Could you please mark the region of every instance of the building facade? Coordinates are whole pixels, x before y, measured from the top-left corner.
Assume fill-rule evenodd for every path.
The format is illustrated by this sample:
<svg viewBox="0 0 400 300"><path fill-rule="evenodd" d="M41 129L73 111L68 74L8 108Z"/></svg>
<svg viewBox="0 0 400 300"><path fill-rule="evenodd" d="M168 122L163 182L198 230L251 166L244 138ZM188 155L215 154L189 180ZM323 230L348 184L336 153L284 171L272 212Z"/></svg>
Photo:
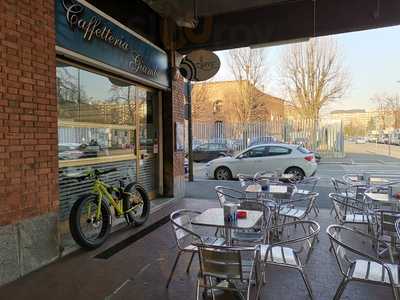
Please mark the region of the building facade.
<svg viewBox="0 0 400 300"><path fill-rule="evenodd" d="M203 122L212 123L216 122L229 123L240 123L244 121L245 115L249 116L247 122L263 122L283 120L285 112L284 111L285 101L267 94L259 90L248 82L242 81L223 81L219 82L211 82L194 84L192 88L192 100L193 122Z"/></svg>
<svg viewBox="0 0 400 300"><path fill-rule="evenodd" d="M109 5L104 1L41 0L37 1L0 1L0 246L0 285L24 275L78 248L70 237L68 222L69 213L73 204L81 195L90 191L90 182L75 182L66 175L94 168L102 169L117 168L105 180L111 184L122 178L142 183L152 199L162 196L183 197L184 191L183 152L176 147L175 127L184 122L184 104L183 79L175 71L175 51L160 35L160 29L149 26L143 21L161 24L160 17L141 2L122 3L120 8L125 5L140 5L131 9L130 19L113 5Z"/></svg>
<svg viewBox="0 0 400 300"><path fill-rule="evenodd" d="M335 110L330 113L330 116L334 119L341 120L345 129L347 135L365 135L374 130L384 130L396 128L396 123L394 115L392 111L378 110L351 109L353 110Z"/></svg>

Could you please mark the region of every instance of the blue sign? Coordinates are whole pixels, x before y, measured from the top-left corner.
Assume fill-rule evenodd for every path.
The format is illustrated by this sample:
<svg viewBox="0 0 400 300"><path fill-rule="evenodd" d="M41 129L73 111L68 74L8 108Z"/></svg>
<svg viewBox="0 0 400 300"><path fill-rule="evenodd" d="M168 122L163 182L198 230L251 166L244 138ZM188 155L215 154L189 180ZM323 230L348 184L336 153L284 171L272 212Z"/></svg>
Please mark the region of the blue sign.
<svg viewBox="0 0 400 300"><path fill-rule="evenodd" d="M154 83L154 85L165 88L169 87L168 72L168 61L167 54L161 49L140 38L140 37L126 30L117 24L82 3L75 0L56 0L56 44L61 47L87 57L132 74L146 82Z"/></svg>

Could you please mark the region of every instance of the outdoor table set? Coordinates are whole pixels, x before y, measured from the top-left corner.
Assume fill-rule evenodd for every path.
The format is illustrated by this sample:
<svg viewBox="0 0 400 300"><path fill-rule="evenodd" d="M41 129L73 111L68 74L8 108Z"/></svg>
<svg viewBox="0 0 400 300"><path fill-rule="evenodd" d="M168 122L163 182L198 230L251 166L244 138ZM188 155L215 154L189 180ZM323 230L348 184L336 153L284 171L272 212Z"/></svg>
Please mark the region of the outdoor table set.
<svg viewBox="0 0 400 300"><path fill-rule="evenodd" d="M219 186L215 187L219 207L207 209L201 212L186 210L182 210L172 213L170 218L175 235L179 251L167 282L167 287L171 280L181 253L190 253L191 257L187 270L189 271L195 253L199 255L200 270L196 288L196 296L199 300L201 288L215 298L215 292L219 290L239 293L243 299L259 299L264 281L267 264L295 269L300 273L310 297L313 298L312 290L303 269L313 250L320 228L318 223L308 218L318 194L310 191L298 188L293 184L282 182L282 178L287 181L292 176L269 176L270 174L256 174L256 176L245 178L250 184L241 185L241 189ZM202 232L208 228L214 228L211 234L200 234L194 228L203 228ZM297 202L307 200L307 206L296 207ZM291 248L299 244L300 251Z"/></svg>
<svg viewBox="0 0 400 300"><path fill-rule="evenodd" d="M394 299L400 299L399 288L399 266L395 263L399 256L400 236L400 187L398 178L381 175L359 174L345 174L342 180L334 178L331 179L334 189L334 193L330 193L329 197L332 201L333 206L331 211L335 211L335 218L338 224L330 225L327 230L331 243L331 248L336 256L339 267L344 277L338 289L334 299L339 299L347 283L352 280L362 281L391 287ZM371 244L371 250L375 253L375 257L349 244L362 240L364 251L367 242ZM355 255L360 258L356 260L347 259L343 264L343 257L350 257ZM343 236L349 235L348 240L344 241ZM349 270L344 269L344 265L350 265ZM362 229L367 228L367 233Z"/></svg>

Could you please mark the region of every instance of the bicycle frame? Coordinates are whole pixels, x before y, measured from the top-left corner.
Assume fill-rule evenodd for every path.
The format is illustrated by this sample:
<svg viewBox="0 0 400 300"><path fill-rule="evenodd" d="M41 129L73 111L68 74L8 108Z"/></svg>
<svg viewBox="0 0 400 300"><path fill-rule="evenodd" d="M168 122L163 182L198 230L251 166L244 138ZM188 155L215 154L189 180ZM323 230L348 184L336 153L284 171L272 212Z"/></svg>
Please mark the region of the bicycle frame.
<svg viewBox="0 0 400 300"><path fill-rule="evenodd" d="M124 210L122 201L116 202L108 190L110 186L106 184L99 179L96 179L93 186L93 192L97 195L98 199L98 204L97 208L96 217L98 219L100 218L101 210L101 202L103 198L107 199L108 203L112 205L115 209L117 212L117 216L120 216L129 212L135 209L138 205L136 205L132 207L125 211ZM111 186L114 192L119 190Z"/></svg>

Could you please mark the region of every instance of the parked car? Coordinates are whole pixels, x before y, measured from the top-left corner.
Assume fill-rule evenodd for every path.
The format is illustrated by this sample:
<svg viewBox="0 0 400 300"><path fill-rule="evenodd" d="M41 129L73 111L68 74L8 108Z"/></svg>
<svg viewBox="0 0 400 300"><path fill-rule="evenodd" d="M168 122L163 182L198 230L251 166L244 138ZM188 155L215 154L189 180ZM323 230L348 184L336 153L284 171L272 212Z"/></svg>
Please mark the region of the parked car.
<svg viewBox="0 0 400 300"><path fill-rule="evenodd" d="M209 161L219 157L223 157L231 155L233 155L233 150L225 144L223 143L207 143L200 145L193 150L193 161L197 162L202 161Z"/></svg>
<svg viewBox="0 0 400 300"><path fill-rule="evenodd" d="M388 144L389 142L389 134L384 134L380 135L378 139L378 143L384 144Z"/></svg>
<svg viewBox="0 0 400 300"><path fill-rule="evenodd" d="M68 160L86 158L93 157L97 157L100 150L100 146L92 143L88 145L89 144L69 143L62 143L58 145L58 156L60 160Z"/></svg>
<svg viewBox="0 0 400 300"><path fill-rule="evenodd" d="M377 143L378 141L378 137L375 135L369 135L368 138L368 142L373 143Z"/></svg>
<svg viewBox="0 0 400 300"><path fill-rule="evenodd" d="M367 142L367 138L365 137L358 137L356 140L356 144L366 144Z"/></svg>
<svg viewBox="0 0 400 300"><path fill-rule="evenodd" d="M251 139L249 146L249 147L261 144L276 143L278 142L277 139L272 136L266 136L262 137L259 137Z"/></svg>
<svg viewBox="0 0 400 300"><path fill-rule="evenodd" d="M317 165L314 153L311 152L299 145L287 144L262 144L250 147L233 157L225 157L216 159L209 162L206 166L206 171L207 177L222 180L229 180L237 177L240 173L252 175L258 172L272 172L279 169L286 173L294 174L300 178L311 176L315 174L317 170Z"/></svg>

